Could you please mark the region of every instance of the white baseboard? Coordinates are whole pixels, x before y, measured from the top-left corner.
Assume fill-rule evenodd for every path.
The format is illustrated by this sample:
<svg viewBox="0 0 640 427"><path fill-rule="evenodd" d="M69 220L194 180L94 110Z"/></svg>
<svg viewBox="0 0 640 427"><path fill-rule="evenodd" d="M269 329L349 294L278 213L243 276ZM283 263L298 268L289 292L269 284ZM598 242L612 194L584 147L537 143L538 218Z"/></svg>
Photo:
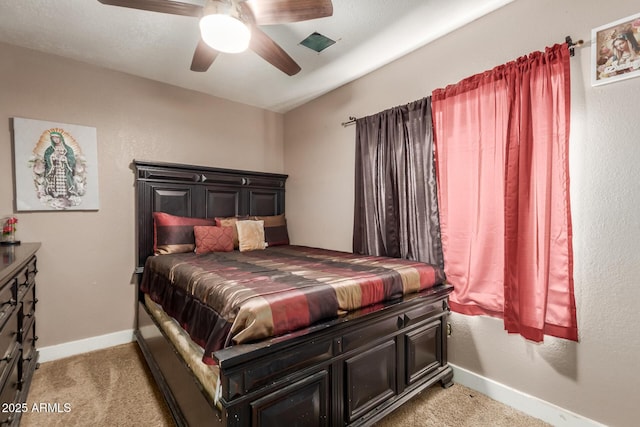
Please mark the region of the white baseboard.
<svg viewBox="0 0 640 427"><path fill-rule="evenodd" d="M454 374L453 381L457 383L477 391L493 399L557 427L604 427L604 425L590 419L574 413L548 402L527 394L495 381L454 365L450 364L453 369Z"/></svg>
<svg viewBox="0 0 640 427"><path fill-rule="evenodd" d="M39 362L42 363L93 351L131 342L134 340L133 329L129 329L113 333L89 338L65 343L46 347L39 348Z"/></svg>

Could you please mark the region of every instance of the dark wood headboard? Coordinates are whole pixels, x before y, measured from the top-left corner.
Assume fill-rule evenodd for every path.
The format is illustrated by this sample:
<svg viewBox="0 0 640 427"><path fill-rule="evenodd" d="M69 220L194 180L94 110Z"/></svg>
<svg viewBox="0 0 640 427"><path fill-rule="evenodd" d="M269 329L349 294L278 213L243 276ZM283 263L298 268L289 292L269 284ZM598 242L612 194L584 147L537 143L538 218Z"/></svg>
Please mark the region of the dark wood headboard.
<svg viewBox="0 0 640 427"><path fill-rule="evenodd" d="M226 217L240 215L277 215L285 212L285 183L288 175L176 164L139 161L133 161L136 180L137 256L137 272L141 272L147 257L153 254L153 212L165 212L173 215L203 218Z"/></svg>

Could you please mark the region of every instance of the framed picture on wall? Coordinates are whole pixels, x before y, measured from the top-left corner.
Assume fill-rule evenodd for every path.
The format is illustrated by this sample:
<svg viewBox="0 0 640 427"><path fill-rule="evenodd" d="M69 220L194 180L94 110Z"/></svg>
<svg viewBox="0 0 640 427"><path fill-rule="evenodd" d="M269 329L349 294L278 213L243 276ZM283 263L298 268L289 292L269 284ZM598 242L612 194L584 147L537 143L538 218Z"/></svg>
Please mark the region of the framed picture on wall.
<svg viewBox="0 0 640 427"><path fill-rule="evenodd" d="M640 13L599 27L592 30L591 75L592 86L595 86L630 78L640 76Z"/></svg>
<svg viewBox="0 0 640 427"><path fill-rule="evenodd" d="M84 126L15 117L13 121L14 161L16 202L16 211L83 210L99 210L97 147L96 128Z"/></svg>

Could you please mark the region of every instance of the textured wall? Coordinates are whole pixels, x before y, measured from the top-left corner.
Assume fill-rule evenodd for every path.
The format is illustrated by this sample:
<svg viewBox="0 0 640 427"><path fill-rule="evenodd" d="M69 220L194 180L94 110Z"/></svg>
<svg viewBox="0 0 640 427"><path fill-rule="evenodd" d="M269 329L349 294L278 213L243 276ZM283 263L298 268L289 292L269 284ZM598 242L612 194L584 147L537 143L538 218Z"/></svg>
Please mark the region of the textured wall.
<svg viewBox="0 0 640 427"><path fill-rule="evenodd" d="M452 314L454 335L450 338L450 360L459 366L592 419L614 426L637 426L639 367L634 360L640 352L640 311L633 307L640 298L640 217L639 142L640 126L637 103L640 98L640 77L598 87L591 87L589 73L590 50L586 47L578 50L572 61L572 126L570 159L575 261L574 271L580 339L578 344L548 337L543 344L534 344L519 337L505 334L501 320ZM566 35L589 42L591 29L639 12L636 1L622 0L605 3L594 0L518 0L513 3L400 59L389 65L285 115L285 170L290 176L287 199L290 230L294 242L345 250L351 250L353 195L354 126L344 128L339 125L351 115L364 116L429 95L433 90L547 46L564 41Z"/></svg>
<svg viewBox="0 0 640 427"><path fill-rule="evenodd" d="M0 44L0 203L0 216L12 212L13 183L10 117L21 117L97 127L99 174L100 210L95 212L55 212L19 213L18 236L22 241L40 241L38 291L38 333L42 347L134 328L134 287L131 283L135 265L134 178L130 165L133 159L182 163L283 173L283 117L267 111L36 52Z"/></svg>

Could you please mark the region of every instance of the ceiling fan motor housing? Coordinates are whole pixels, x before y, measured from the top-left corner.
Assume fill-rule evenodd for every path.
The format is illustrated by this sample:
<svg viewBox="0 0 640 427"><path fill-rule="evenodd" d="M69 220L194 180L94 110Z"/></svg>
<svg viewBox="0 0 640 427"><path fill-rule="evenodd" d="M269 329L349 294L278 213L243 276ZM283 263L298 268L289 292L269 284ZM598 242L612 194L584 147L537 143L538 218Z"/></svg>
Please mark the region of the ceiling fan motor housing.
<svg viewBox="0 0 640 427"><path fill-rule="evenodd" d="M247 49L251 36L251 32L247 20L242 11L238 3L232 0L208 0L204 8L202 17L200 21L200 27L202 39L211 47L219 51L229 53L236 53L241 52Z"/></svg>

